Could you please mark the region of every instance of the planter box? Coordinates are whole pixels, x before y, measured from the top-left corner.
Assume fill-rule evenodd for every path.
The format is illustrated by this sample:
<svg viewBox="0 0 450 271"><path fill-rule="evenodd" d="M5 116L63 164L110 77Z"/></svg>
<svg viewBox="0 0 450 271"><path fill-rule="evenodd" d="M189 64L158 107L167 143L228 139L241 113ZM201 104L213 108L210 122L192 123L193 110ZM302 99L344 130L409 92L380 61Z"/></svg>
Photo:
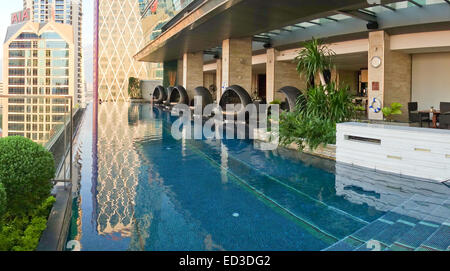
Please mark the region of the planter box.
<svg viewBox="0 0 450 271"><path fill-rule="evenodd" d="M322 145L317 148L318 149L312 150L306 145L304 146L303 151L304 152L313 155L332 160L336 160L336 145L329 144L327 145ZM255 129L254 132L254 137L256 141L267 142L269 142L271 138L275 138L279 135L274 134L276 133L264 131L260 129ZM299 145L295 143L291 143L291 144L287 146L282 146L285 148L293 150L298 151L300 150Z"/></svg>
<svg viewBox="0 0 450 271"><path fill-rule="evenodd" d="M337 125L337 161L382 171L444 182L450 179L450 130L446 130L400 126L378 124L356 123L342 123Z"/></svg>

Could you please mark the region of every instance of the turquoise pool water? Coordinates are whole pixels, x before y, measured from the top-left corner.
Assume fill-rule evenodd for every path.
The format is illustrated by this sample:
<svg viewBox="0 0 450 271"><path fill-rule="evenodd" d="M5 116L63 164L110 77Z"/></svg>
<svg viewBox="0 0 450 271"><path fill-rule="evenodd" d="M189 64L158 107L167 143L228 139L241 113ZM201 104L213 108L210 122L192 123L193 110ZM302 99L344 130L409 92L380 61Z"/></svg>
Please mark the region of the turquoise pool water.
<svg viewBox="0 0 450 271"><path fill-rule="evenodd" d="M92 105L88 108L77 139L76 157L81 168L80 189L70 239L80 240L81 250L149 250L153 251L244 250L348 250L369 249L369 241L377 240L383 249L425 249L445 249L450 237L440 238L438 243L432 241L448 230L450 190L445 185L423 180L403 178L352 167L282 149L274 151L260 151L252 140L226 140L216 141L174 140L170 134L172 118L168 113L149 105L105 103L99 106L98 124L94 123ZM415 231L422 233L421 239L407 237ZM422 230L422 225L433 225Z"/></svg>

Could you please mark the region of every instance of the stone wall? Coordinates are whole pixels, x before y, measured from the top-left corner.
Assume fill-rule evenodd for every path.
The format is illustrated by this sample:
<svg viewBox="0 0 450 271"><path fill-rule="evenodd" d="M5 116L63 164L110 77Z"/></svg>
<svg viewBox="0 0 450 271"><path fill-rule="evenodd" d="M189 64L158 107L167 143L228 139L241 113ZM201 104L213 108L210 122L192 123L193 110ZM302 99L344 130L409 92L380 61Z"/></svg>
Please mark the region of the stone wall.
<svg viewBox="0 0 450 271"><path fill-rule="evenodd" d="M386 68L385 81L384 100L385 106L390 106L391 103L396 102L401 103L403 107L401 116L394 116L394 119L399 121L406 122L409 120L407 106L411 99L412 66L412 59L411 55L399 52L391 51L389 50L386 54L386 63L385 70Z"/></svg>
<svg viewBox="0 0 450 271"><path fill-rule="evenodd" d="M203 86L204 82L203 74L203 50L202 52L192 53L188 53L184 54L183 61L183 85L187 92L189 99L193 99L194 95L195 88L200 87L198 86Z"/></svg>
<svg viewBox="0 0 450 271"><path fill-rule="evenodd" d="M267 75L267 101L270 102L274 100L279 100L283 101L285 99L284 94L279 93L278 90L283 87L288 86L295 87L302 91L306 89L306 80L304 76L300 76L297 71L297 65L292 61L278 61L276 60L280 52L273 48L267 49L267 61L266 65Z"/></svg>
<svg viewBox="0 0 450 271"><path fill-rule="evenodd" d="M222 73L223 77L222 79L223 85L227 87L233 85L238 85L242 87L251 95L252 79L252 39L250 36L249 38L235 39L230 39L223 41L222 52Z"/></svg>

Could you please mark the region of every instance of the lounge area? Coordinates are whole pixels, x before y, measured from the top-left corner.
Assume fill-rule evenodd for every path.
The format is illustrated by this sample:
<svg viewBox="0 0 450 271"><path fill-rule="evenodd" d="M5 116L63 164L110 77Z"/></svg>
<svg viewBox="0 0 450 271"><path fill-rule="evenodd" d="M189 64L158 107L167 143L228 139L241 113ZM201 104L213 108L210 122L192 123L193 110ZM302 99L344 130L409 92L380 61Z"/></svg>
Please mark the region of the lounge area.
<svg viewBox="0 0 450 271"><path fill-rule="evenodd" d="M417 124L421 127L435 128L444 129L450 129L450 102L441 102L439 109L431 108L428 110L418 110L418 102L410 102L408 104L408 108L409 124Z"/></svg>

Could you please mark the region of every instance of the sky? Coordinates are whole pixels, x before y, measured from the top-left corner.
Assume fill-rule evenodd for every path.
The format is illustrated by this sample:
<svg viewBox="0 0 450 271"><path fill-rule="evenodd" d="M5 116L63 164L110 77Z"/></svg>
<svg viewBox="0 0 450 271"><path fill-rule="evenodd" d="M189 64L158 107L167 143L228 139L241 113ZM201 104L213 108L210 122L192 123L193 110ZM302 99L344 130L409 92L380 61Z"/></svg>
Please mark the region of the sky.
<svg viewBox="0 0 450 271"><path fill-rule="evenodd" d="M92 83L92 67L93 63L92 59L93 51L92 53L93 35L93 0L83 0L83 47L85 63L85 80L88 85ZM23 0L9 0L7 1L1 1L2 6L0 10L0 38L3 44L7 29L10 24L10 18L12 13L19 11L23 9ZM4 59L3 58L3 50L0 50L0 60ZM0 79L2 75L0 71ZM0 65L1 70L2 65Z"/></svg>

